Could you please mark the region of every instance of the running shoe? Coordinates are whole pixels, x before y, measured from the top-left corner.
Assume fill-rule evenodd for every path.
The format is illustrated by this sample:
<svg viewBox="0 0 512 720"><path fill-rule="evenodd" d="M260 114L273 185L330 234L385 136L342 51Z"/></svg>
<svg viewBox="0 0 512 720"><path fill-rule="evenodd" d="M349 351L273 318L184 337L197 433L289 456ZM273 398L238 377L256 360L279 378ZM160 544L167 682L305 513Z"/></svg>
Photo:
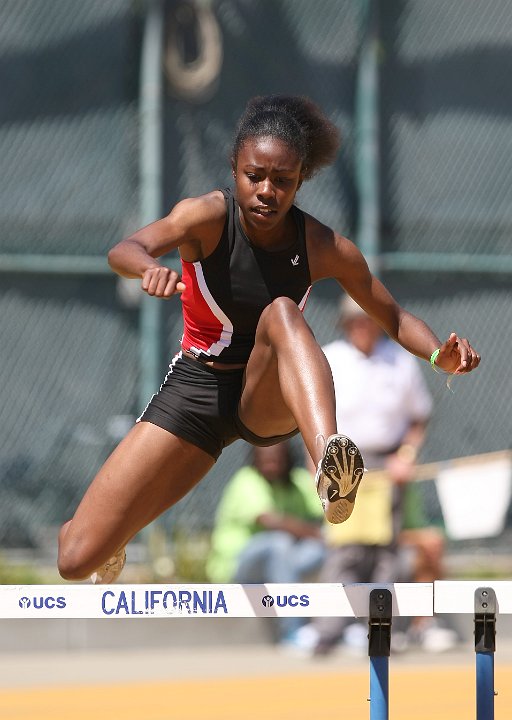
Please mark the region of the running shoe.
<svg viewBox="0 0 512 720"><path fill-rule="evenodd" d="M439 652L443 652L454 649L460 642L458 634L454 629L445 626L436 618L423 618L420 625L409 629L408 633L408 637L414 645L418 645L425 651L434 653Z"/></svg>
<svg viewBox="0 0 512 720"><path fill-rule="evenodd" d="M323 458L319 462L315 478L317 491L323 507L326 519L333 524L338 524L348 520L353 510L358 487L364 472L364 465L362 457L356 445L346 436L335 434L328 438L325 446Z"/></svg>
<svg viewBox="0 0 512 720"><path fill-rule="evenodd" d="M111 558L91 575L91 580L93 584L111 584L118 578L124 567L126 562L126 549L123 547Z"/></svg>

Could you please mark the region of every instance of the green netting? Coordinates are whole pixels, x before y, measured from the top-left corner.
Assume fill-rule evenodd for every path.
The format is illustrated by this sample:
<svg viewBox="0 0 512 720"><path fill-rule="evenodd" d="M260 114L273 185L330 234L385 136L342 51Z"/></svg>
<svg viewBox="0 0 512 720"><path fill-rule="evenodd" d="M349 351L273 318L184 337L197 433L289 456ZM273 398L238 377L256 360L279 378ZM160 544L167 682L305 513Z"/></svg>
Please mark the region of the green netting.
<svg viewBox="0 0 512 720"><path fill-rule="evenodd" d="M0 105L0 153L3 159L0 192L2 226L0 253L102 254L118 239L137 204L137 110L139 35L139 18L134 14L132 3L125 0L80 2L15 0L0 3L0 80L4 101Z"/></svg>
<svg viewBox="0 0 512 720"><path fill-rule="evenodd" d="M385 250L428 253L511 254L512 204L512 98L508 89L512 65L512 31L510 3L502 0L488 4L473 0L435 1L409 0L391 3L382 14L382 176Z"/></svg>
<svg viewBox="0 0 512 720"><path fill-rule="evenodd" d="M146 4L120 0L0 0L0 82L6 102L0 103L0 152L3 160L0 190L0 253L100 255L138 222L138 92L142 22ZM381 12L380 68L382 227L384 251L511 255L512 143L510 80L512 31L508 2L393 0ZM46 532L68 518L94 473L140 411L138 306L126 307L115 277L51 277L35 274L0 275L0 424L0 547L38 546ZM180 199L231 183L229 156L235 121L250 96L272 92L307 94L320 103L341 129L345 144L336 164L300 190L299 205L351 237L355 237L358 202L354 173L357 132L354 111L363 5L350 0L216 0L212 3L222 42L222 70L205 97L185 101L165 75L163 209ZM423 371L435 398L435 411L422 459L435 460L509 448L511 382L507 361L512 355L509 329L512 306L511 276L435 275L415 271L384 276L398 298L445 337L453 328L469 336L485 357L481 369L471 377L455 380L452 394L425 363ZM165 522L191 533L210 526L221 487L246 458L249 447L240 442L228 449L202 484L167 514ZM331 282L316 285L305 312L320 343L335 337L336 286ZM168 302L164 309L162 378L182 333L179 302ZM440 519L434 491L428 491L430 520ZM175 2L164 3L168 19Z"/></svg>
<svg viewBox="0 0 512 720"><path fill-rule="evenodd" d="M135 360L137 351L137 327L132 314L116 306L115 282L111 279L61 280L56 284L39 277L36 286L23 280L4 282L0 294L1 337L0 352L0 386L2 390L0 409L1 440L0 447L0 545L15 545L24 540L34 543L45 527L69 517L89 481L126 429L126 415L130 421L137 407L137 373Z"/></svg>
<svg viewBox="0 0 512 720"><path fill-rule="evenodd" d="M85 3L72 0L49 0L45 2L39 2L32 0L1 0L0 7L2 21L0 25L0 44L3 53L27 52L32 55L40 50L81 37L86 30L102 31L109 22L125 18L131 3L126 0L89 0Z"/></svg>
<svg viewBox="0 0 512 720"><path fill-rule="evenodd" d="M123 224L136 210L136 119L134 109L118 108L79 116L45 119L33 124L18 124L0 127L0 148L5 162L7 181L0 191L3 227L0 243L0 253L35 253L81 255L104 255L125 229Z"/></svg>

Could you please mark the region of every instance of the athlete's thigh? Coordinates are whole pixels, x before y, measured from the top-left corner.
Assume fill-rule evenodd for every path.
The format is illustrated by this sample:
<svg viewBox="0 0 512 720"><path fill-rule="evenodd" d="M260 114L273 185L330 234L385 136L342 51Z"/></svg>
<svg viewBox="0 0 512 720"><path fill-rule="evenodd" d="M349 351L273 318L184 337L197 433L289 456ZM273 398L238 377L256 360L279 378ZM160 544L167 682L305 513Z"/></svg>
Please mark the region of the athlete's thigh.
<svg viewBox="0 0 512 720"><path fill-rule="evenodd" d="M263 437L284 435L294 430L298 426L284 400L281 390L277 357L269 346L257 340L250 356L246 367L244 385L241 396L239 408L239 416L244 425L254 433Z"/></svg>
<svg viewBox="0 0 512 720"><path fill-rule="evenodd" d="M142 422L135 425L107 460L90 485L73 518L66 535L66 544L75 542L86 543L90 553L106 544L118 547L126 543L146 525L184 496L206 473L214 463L213 458L201 449L149 422Z"/></svg>

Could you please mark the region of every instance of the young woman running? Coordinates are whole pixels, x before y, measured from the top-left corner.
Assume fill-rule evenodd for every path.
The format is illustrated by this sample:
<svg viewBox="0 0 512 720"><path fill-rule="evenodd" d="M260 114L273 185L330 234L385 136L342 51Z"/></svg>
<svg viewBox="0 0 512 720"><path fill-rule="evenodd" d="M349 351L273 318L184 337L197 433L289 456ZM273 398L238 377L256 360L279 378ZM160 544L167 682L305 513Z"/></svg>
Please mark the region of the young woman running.
<svg viewBox="0 0 512 720"><path fill-rule="evenodd" d="M181 294L184 328L180 351L174 356L165 380L132 429L113 452L90 485L71 520L60 530L58 567L63 578L76 581L91 576L95 582L113 582L123 569L126 544L143 528L190 491L210 469L225 447L240 437L255 445L272 445L300 432L317 470L317 488L327 519L334 524L348 519L365 466L353 441L337 432L333 383L328 363L302 314L312 283L331 277L405 349L450 373L469 373L481 360L468 341L453 333L443 344L424 322L400 307L378 279L371 274L361 253L354 244L293 204L303 182L334 161L339 145L339 132L316 105L304 97L272 96L251 99L239 123L232 151L233 190L215 190L200 197L182 200L167 216L125 238L108 253L112 270L127 278L142 278L142 290L161 299ZM182 276L159 263L158 258L178 248L181 259Z"/></svg>

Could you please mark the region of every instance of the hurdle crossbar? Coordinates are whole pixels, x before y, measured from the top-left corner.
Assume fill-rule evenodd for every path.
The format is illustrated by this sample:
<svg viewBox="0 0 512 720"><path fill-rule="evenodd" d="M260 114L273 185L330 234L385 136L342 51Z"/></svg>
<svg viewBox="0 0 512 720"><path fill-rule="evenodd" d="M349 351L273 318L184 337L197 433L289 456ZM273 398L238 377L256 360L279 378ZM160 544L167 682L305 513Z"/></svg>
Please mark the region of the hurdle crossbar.
<svg viewBox="0 0 512 720"><path fill-rule="evenodd" d="M0 618L89 618L93 619L136 618L263 617L367 617L369 612L368 604L370 592L375 588L384 588L391 593L393 615L412 616L433 616L433 592L431 583L354 584L321 583L277 584L142 584L86 585L82 584L54 585L5 585L0 587Z"/></svg>

